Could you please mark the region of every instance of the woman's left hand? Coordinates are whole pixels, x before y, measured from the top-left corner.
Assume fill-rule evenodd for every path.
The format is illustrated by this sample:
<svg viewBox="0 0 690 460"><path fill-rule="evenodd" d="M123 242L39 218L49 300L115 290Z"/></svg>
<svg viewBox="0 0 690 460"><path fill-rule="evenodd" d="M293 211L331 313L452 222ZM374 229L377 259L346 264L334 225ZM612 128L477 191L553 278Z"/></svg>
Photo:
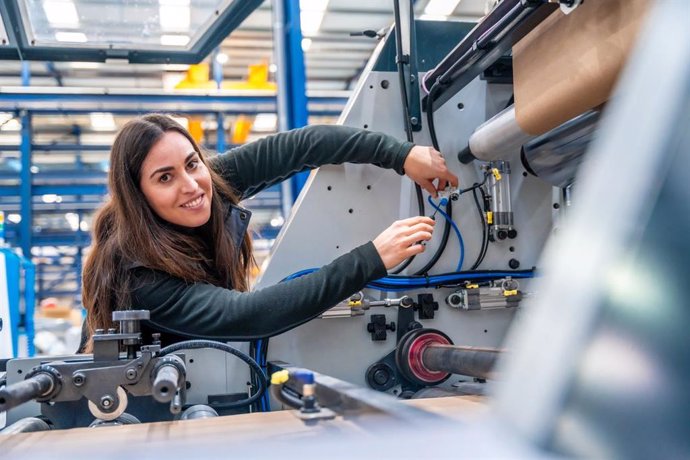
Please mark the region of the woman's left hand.
<svg viewBox="0 0 690 460"><path fill-rule="evenodd" d="M449 184L454 187L458 187L458 178L447 169L445 160L441 154L431 146L414 146L409 153L404 163L405 174L436 198L439 191L445 189Z"/></svg>

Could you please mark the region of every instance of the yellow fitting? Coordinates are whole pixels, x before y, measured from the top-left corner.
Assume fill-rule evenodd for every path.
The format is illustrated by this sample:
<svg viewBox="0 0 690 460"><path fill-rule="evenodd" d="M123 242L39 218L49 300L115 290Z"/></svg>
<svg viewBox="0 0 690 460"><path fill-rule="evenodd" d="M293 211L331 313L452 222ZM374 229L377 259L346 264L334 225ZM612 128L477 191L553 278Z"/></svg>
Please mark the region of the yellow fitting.
<svg viewBox="0 0 690 460"><path fill-rule="evenodd" d="M493 212L489 211L487 211L486 214L487 223L488 225L492 225L493 223Z"/></svg>
<svg viewBox="0 0 690 460"><path fill-rule="evenodd" d="M272 374L271 379L271 384L273 385L277 385L282 384L288 381L289 379L289 371L287 370L282 370L276 372Z"/></svg>
<svg viewBox="0 0 690 460"><path fill-rule="evenodd" d="M500 181L502 177L498 169L493 167L491 171L496 181Z"/></svg>
<svg viewBox="0 0 690 460"><path fill-rule="evenodd" d="M505 297L514 296L518 294L518 290L505 290L504 289L503 294Z"/></svg>
<svg viewBox="0 0 690 460"><path fill-rule="evenodd" d="M475 289L479 288L479 285L477 284L469 284L465 286L467 290L468 289Z"/></svg>
<svg viewBox="0 0 690 460"><path fill-rule="evenodd" d="M348 307L355 308L353 307L358 307L362 305L362 301L360 300L356 301L348 301Z"/></svg>

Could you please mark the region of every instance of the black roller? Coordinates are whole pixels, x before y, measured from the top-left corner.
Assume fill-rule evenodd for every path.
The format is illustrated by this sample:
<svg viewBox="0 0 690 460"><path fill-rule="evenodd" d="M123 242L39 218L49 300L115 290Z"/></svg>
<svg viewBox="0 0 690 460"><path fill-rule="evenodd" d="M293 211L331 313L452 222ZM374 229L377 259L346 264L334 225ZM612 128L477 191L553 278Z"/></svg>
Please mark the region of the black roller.
<svg viewBox="0 0 690 460"><path fill-rule="evenodd" d="M500 354L500 350L468 347L461 347L449 345L430 345L424 349L422 356L422 361L427 368L436 371L441 371L470 376L483 379L491 379L497 377L493 371L496 362Z"/></svg>
<svg viewBox="0 0 690 460"><path fill-rule="evenodd" d="M45 372L41 372L23 381L7 386L0 388L0 412L4 412L34 399L45 397L51 393L57 384L55 377Z"/></svg>

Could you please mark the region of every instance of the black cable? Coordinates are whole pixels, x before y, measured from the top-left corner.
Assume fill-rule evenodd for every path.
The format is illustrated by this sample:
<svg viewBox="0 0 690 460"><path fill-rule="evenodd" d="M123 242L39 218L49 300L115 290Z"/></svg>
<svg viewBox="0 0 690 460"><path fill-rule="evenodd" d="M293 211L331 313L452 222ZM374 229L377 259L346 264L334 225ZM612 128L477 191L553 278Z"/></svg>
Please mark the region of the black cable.
<svg viewBox="0 0 690 460"><path fill-rule="evenodd" d="M268 385L266 377L261 368L256 361L246 354L225 343L208 340L189 340L170 345L160 350L159 356L164 356L179 351L183 350L207 348L217 349L233 355L239 358L247 364L255 372L258 377L258 387L256 392L248 398L228 403L214 404L212 407L222 409L232 409L250 405L257 401L266 390Z"/></svg>
<svg viewBox="0 0 690 460"><path fill-rule="evenodd" d="M303 407L304 403L297 395L293 394L286 389L283 384L278 385L271 385L270 388L271 395L277 400L287 406L291 407L295 409L300 409Z"/></svg>
<svg viewBox="0 0 690 460"><path fill-rule="evenodd" d="M396 41L396 60L404 120L404 127L408 143L413 141L413 133L409 113L409 102L404 73L404 60L402 48L402 37L401 32L399 2L398 0L394 0L395 39ZM415 189L420 217L425 214L425 208L421 186L415 183ZM410 265L416 256L413 255L396 268L389 273L392 274L397 274L401 272Z"/></svg>
<svg viewBox="0 0 690 460"><path fill-rule="evenodd" d="M471 266L470 270L474 270L481 264L483 260L484 248L488 241L488 225L481 205L477 193L477 189L473 187L472 192L473 196L477 209L480 219L482 227L482 241L479 253L475 261Z"/></svg>
<svg viewBox="0 0 690 460"><path fill-rule="evenodd" d="M486 218L486 213L489 211L487 194L483 187L481 187L478 189L482 196L482 200L485 204L484 215ZM486 243L483 249L481 260L482 262L485 257L488 250L489 242L489 227L487 222L486 234L487 238L486 239Z"/></svg>
<svg viewBox="0 0 690 460"><path fill-rule="evenodd" d="M436 251L427 264L416 272L415 275L426 274L436 263L439 260L447 245L450 234L451 226L450 220L452 217L452 207L451 200L448 200L445 211L449 218L445 223L441 241ZM433 147L438 151L440 151L440 149L436 135L433 118L433 97L438 88L437 84L435 82L427 98L427 120Z"/></svg>

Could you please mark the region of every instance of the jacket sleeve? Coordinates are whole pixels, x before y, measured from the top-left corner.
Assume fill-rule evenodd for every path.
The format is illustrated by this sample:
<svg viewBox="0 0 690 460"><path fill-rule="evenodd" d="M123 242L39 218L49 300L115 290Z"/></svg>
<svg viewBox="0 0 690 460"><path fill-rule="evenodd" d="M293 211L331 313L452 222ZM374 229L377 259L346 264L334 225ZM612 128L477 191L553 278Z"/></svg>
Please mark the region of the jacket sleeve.
<svg viewBox="0 0 690 460"><path fill-rule="evenodd" d="M325 164L360 163L367 163L386 168L393 169L400 174L404 174L403 163L414 144L407 142L403 142L384 134L350 127L330 125L314 125L273 135L233 149L212 159L211 165L240 195L242 199L249 197L270 186L280 182L298 172L316 168Z"/></svg>
<svg viewBox="0 0 690 460"><path fill-rule="evenodd" d="M253 292L240 292L203 283L189 283L164 273L147 269L137 269L132 309L148 309L151 314L149 323L159 330L184 336L224 340L248 340L276 335L308 321L365 286L370 281L386 275L386 269L373 244L369 242L340 257L317 271L299 278L281 283Z"/></svg>

